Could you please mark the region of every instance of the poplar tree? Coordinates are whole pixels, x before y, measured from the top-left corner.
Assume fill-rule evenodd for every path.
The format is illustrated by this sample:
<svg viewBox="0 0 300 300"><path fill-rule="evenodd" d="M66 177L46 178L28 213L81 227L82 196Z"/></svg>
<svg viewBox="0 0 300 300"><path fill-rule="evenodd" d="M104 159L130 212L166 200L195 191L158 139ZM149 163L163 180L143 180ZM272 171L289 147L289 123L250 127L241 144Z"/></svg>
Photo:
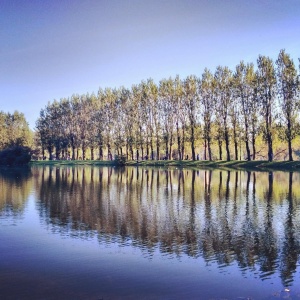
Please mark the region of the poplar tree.
<svg viewBox="0 0 300 300"><path fill-rule="evenodd" d="M276 77L274 65L272 60L268 57L260 55L257 61L258 68L257 72L258 88L258 98L261 110L262 117L264 118L264 137L267 143L268 151L268 161L273 161L273 121L275 109L276 82Z"/></svg>
<svg viewBox="0 0 300 300"><path fill-rule="evenodd" d="M61 153L64 148L64 151L67 145L66 136L65 128L66 130L66 125L64 121L65 113L61 104L61 100L60 102L55 100L52 104L48 105L46 109L47 109L48 118L49 118L51 126L51 134L53 141L55 149L55 157L56 159L60 159Z"/></svg>
<svg viewBox="0 0 300 300"><path fill-rule="evenodd" d="M229 144L230 146L229 122L229 114L231 106L232 98L232 93L231 89L232 83L232 74L228 67L224 67L218 66L214 76L215 78L215 93L216 97L215 101L215 105L219 126L220 134L223 130L226 150L226 157L227 161L230 161L230 149Z"/></svg>
<svg viewBox="0 0 300 300"><path fill-rule="evenodd" d="M175 94L173 81L171 77L168 79L164 79L159 82L159 87L160 107L161 117L163 128L162 126L163 132L163 138L165 145L165 159L171 159L172 146L174 142L173 130L175 126L175 110L176 104L174 100L175 99L174 94Z"/></svg>
<svg viewBox="0 0 300 300"><path fill-rule="evenodd" d="M93 115L94 121L96 125L96 140L98 145L99 155L99 160L103 160L104 154L103 150L104 146L104 139L105 125L106 127L105 120L105 95L104 90L100 88L98 91L97 96L97 109L94 113Z"/></svg>
<svg viewBox="0 0 300 300"><path fill-rule="evenodd" d="M87 146L90 150L90 156L91 160L94 160L94 155L95 147L97 147L98 143L98 123L96 119L95 118L95 113L99 108L99 104L98 99L94 93L90 94L92 95L87 95L88 116L88 127L87 142Z"/></svg>
<svg viewBox="0 0 300 300"><path fill-rule="evenodd" d="M245 143L246 155L247 160L251 160L250 142L251 122L251 117L255 112L255 107L252 106L255 100L254 94L255 74L254 67L252 63L246 65L242 60L239 65L236 66L236 70L234 74L234 96L237 98L240 105L240 110L242 117L242 122L244 127L243 134L243 139Z"/></svg>
<svg viewBox="0 0 300 300"><path fill-rule="evenodd" d="M134 130L135 134L136 152L136 157L138 161L141 155L142 159L144 155L144 148L145 142L144 144L146 134L145 127L145 123L146 113L145 104L146 106L145 99L143 93L143 83L140 83L140 84L132 86L133 102L133 104L135 108L135 123Z"/></svg>
<svg viewBox="0 0 300 300"><path fill-rule="evenodd" d="M132 160L134 159L134 155L133 148L135 142L133 129L135 125L136 111L133 104L132 94L131 90L123 89L124 95L124 117L123 121L124 131L124 136L126 151L126 156L128 160L129 158L129 154Z"/></svg>
<svg viewBox="0 0 300 300"><path fill-rule="evenodd" d="M157 88L154 83L152 79L151 78L146 81L142 81L141 84L141 94L143 106L143 114L145 135L145 139L144 139L146 146L146 154L145 158L148 159L151 157L151 159L154 159L154 134L153 115L153 111L152 107L153 101L153 97L158 97L154 95L157 94ZM134 119L136 115L136 111L134 114Z"/></svg>
<svg viewBox="0 0 300 300"><path fill-rule="evenodd" d="M107 88L104 90L105 96L105 101L103 107L104 112L103 114L105 127L104 125L104 137L107 148L108 160L112 160L113 159L112 154L112 146L113 138L114 122L113 107L116 100L117 94L117 93L116 89Z"/></svg>
<svg viewBox="0 0 300 300"><path fill-rule="evenodd" d="M54 146L54 138L52 128L53 130L53 122L51 117L46 106L46 108L41 110L40 112L40 116L36 123L36 127L39 133L41 141L42 147L43 149L47 149L47 150L49 154L49 159L51 160L53 159L52 154L52 153ZM50 106L50 104L47 105Z"/></svg>
<svg viewBox="0 0 300 300"><path fill-rule="evenodd" d="M203 128L204 150L204 160L207 160L207 155L208 153L208 158L211 162L212 158L211 142L212 136L212 125L214 110L213 96L214 90L214 79L212 73L207 69L205 69L200 83L201 87L200 90L200 94L201 114L203 122Z"/></svg>
<svg viewBox="0 0 300 300"><path fill-rule="evenodd" d="M181 160L184 158L185 146L185 130L187 126L187 108L184 104L184 95L183 84L178 75L177 75L174 81L174 94L175 100L174 98L175 117L176 127L177 143L178 159Z"/></svg>
<svg viewBox="0 0 300 300"><path fill-rule="evenodd" d="M68 128L68 132L69 142L71 146L72 150L72 160L78 159L79 153L78 149L79 149L81 141L80 136L80 127L79 123L80 109L80 99L79 95L77 95L73 94L70 101L69 102L69 110L68 108L69 113L67 116Z"/></svg>
<svg viewBox="0 0 300 300"><path fill-rule="evenodd" d="M158 99L158 88L156 84L154 82L152 78L148 79L145 88L145 95L147 99L146 111L147 117L147 134L149 138L150 152L151 159L154 160L154 139L155 135L159 135L159 128L158 109L157 105ZM155 130L158 128L158 131ZM149 155L148 152L147 155Z"/></svg>
<svg viewBox="0 0 300 300"><path fill-rule="evenodd" d="M117 96L113 107L114 125L114 140L115 148L117 151L118 155L123 155L123 153L122 148L126 145L125 130L125 118L127 118L126 114L126 110L127 100L129 97L129 90L123 87L121 87L117 92Z"/></svg>
<svg viewBox="0 0 300 300"><path fill-rule="evenodd" d="M199 103L198 84L199 84L198 79L194 76L188 76L185 80L183 84L184 88L184 102L186 106L187 110L188 121L189 135L191 149L192 155L192 160L196 160L195 146L196 138L196 132L199 107Z"/></svg>
<svg viewBox="0 0 300 300"><path fill-rule="evenodd" d="M255 74L250 73L249 78L253 78L251 82L253 86L253 97L250 97L250 108L251 106L250 112L251 110L250 117L250 133L252 148L252 159L255 160L257 151L256 148L256 144L257 136L261 133L260 124L261 120L260 109L260 105L259 100L257 72L253 73Z"/></svg>
<svg viewBox="0 0 300 300"><path fill-rule="evenodd" d="M241 132L241 126L240 107L240 103L236 97L232 97L231 103L230 104L229 113L232 129L232 137L234 145L234 154L235 160L239 160L238 153L239 153L238 149L240 144Z"/></svg>
<svg viewBox="0 0 300 300"><path fill-rule="evenodd" d="M288 149L289 161L293 161L292 141L296 136L297 131L298 127L297 119L299 110L299 98L298 100L299 92L299 79L297 73L296 68L293 61L290 57L285 51L286 50L281 50L277 59L276 62L277 83L279 100L279 104L282 112L281 117L285 125L284 132L284 140L286 140L288 145Z"/></svg>
<svg viewBox="0 0 300 300"><path fill-rule="evenodd" d="M156 159L159 160L161 139L160 141L161 134L162 124L160 116L160 108L159 91L158 86L154 83L152 79L148 80L148 85L150 96L148 103L150 107L151 123L151 127L153 131L153 134L155 138L156 152ZM154 154L153 152L151 153L152 159L154 159Z"/></svg>

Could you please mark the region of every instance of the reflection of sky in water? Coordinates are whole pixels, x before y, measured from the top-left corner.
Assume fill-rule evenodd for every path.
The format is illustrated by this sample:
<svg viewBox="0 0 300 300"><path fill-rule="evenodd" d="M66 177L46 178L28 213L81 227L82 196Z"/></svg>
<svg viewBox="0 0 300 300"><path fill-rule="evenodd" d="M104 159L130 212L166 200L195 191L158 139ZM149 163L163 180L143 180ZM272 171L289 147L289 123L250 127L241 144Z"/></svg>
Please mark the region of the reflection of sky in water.
<svg viewBox="0 0 300 300"><path fill-rule="evenodd" d="M21 278L20 274L25 273L29 281L33 280L42 285L41 289L45 290L44 284L48 284L49 277L54 276L55 280L54 286L60 290L72 288L84 295L93 295L99 291L99 296L106 294L126 295L132 293L145 296L153 294L163 298L174 297L178 299L185 297L211 297L217 298L242 296L261 297L261 295L270 295L280 287L280 277L273 276L268 283L258 280L259 272L245 270L241 277L241 271L235 262L228 266L219 266L215 261L205 262L201 257L193 258L183 254L178 257L173 254L161 254L157 246L148 258L141 248L129 246L131 241L127 241L128 246L121 246L117 243L99 243L96 236L87 240L53 233L40 224L43 223L35 209L35 199L31 196L27 203L24 218L14 226L10 226L10 219L0 226L0 238L8 241L9 251L5 253L6 247L0 246L2 259L10 262L9 274L12 269ZM113 287L114 291L108 291Z"/></svg>
<svg viewBox="0 0 300 300"><path fill-rule="evenodd" d="M48 293L50 298L78 297L78 299L109 297L113 296L117 299L152 297L157 296L162 299L235 299L239 297L251 297L251 299L264 299L275 294L283 289L279 275L277 271L262 280L260 267L256 263L251 267L242 267L238 265L232 252L233 259L228 265L219 263L215 255L210 256L208 260L204 260L201 252L197 253L196 257L191 257L182 252L178 254L162 252L159 241L150 249L129 237L124 239L117 235L109 234L100 234L95 230L83 230L77 231L66 224L67 228L63 228L59 225L49 223L41 213L42 203L36 199L38 195L31 194L24 205L24 210L19 219L15 217L2 218L0 226L0 239L5 242L0 244L0 253L1 257L0 294L8 295L14 287L9 287L11 281L7 278L13 277L19 288L15 291L26 298L26 291L35 291L37 298ZM278 221L272 224L277 237L284 237L284 225L286 221L288 210L288 205L285 201L282 205L273 206L272 216ZM189 216L183 198L177 200L170 204L184 222ZM196 228L205 228L205 206L202 201L196 205L195 214L198 221ZM300 280L299 270L297 270L291 288L295 295L299 292ZM217 222L219 218L219 208L212 206L211 215L211 222ZM267 204L263 202L258 210L258 222L263 226L265 219L261 212ZM161 218L169 207L158 203L158 208ZM239 207L240 211L236 216L243 219L244 207ZM230 218L232 211L232 201L227 208ZM236 228L238 236L243 234L242 228ZM278 244L282 245L285 241L281 240Z"/></svg>

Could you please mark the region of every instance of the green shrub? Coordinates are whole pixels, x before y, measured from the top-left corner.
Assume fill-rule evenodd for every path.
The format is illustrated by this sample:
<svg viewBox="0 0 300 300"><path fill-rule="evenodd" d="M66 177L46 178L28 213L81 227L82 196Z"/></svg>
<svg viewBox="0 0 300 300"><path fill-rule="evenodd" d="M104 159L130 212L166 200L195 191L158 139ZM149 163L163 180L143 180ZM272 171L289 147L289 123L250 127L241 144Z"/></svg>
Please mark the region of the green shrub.
<svg viewBox="0 0 300 300"><path fill-rule="evenodd" d="M114 165L117 166L125 166L126 160L126 156L124 155L115 155L114 161Z"/></svg>
<svg viewBox="0 0 300 300"><path fill-rule="evenodd" d="M13 146L15 147L8 148L1 151L0 152L0 165L9 166L18 166L25 165L29 163L31 159L31 152L30 148L21 146Z"/></svg>

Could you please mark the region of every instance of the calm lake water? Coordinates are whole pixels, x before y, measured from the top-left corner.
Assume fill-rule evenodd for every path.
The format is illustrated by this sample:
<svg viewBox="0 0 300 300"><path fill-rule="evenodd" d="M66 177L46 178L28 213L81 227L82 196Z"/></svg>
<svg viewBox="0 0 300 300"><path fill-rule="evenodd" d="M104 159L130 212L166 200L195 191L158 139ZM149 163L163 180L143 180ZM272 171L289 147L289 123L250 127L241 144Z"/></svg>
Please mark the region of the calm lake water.
<svg viewBox="0 0 300 300"><path fill-rule="evenodd" d="M182 169L87 167L34 167L26 169L16 169L0 170L0 299L228 299L300 299L300 173L266 172L218 171Z"/></svg>

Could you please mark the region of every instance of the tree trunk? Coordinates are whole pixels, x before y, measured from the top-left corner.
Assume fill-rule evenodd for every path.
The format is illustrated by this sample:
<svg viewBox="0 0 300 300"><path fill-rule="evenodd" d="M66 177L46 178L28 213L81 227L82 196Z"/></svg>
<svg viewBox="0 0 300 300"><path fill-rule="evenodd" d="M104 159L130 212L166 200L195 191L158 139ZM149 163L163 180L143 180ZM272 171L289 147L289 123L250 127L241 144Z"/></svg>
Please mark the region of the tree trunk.
<svg viewBox="0 0 300 300"><path fill-rule="evenodd" d="M52 153L52 148L50 145L47 149L49 154L49 160L53 160Z"/></svg>
<svg viewBox="0 0 300 300"><path fill-rule="evenodd" d="M238 160L238 143L237 138L236 127L234 130L234 142L235 156L235 160Z"/></svg>
<svg viewBox="0 0 300 300"><path fill-rule="evenodd" d="M271 162L273 161L273 151L272 142L272 138L270 135L268 138L268 161Z"/></svg>
<svg viewBox="0 0 300 300"><path fill-rule="evenodd" d="M191 124L191 146L192 156L192 160L194 161L196 160L195 147L195 135L194 131L195 129L193 124Z"/></svg>
<svg viewBox="0 0 300 300"><path fill-rule="evenodd" d="M99 145L99 160L103 160L103 149L102 145Z"/></svg>
<svg viewBox="0 0 300 300"><path fill-rule="evenodd" d="M149 157L149 143L148 138L147 136L146 149L146 156Z"/></svg>
<svg viewBox="0 0 300 300"><path fill-rule="evenodd" d="M108 160L112 160L111 146L109 142L107 145L108 150L106 151L108 151L108 155L106 156L108 156Z"/></svg>
<svg viewBox="0 0 300 300"><path fill-rule="evenodd" d="M157 154L156 152L157 159L158 161L160 157L158 156L160 155L159 150L160 152L159 138L160 137L156 136L156 148Z"/></svg>
<svg viewBox="0 0 300 300"><path fill-rule="evenodd" d="M86 148L84 144L82 147L82 160L85 160L86 156Z"/></svg>
<svg viewBox="0 0 300 300"><path fill-rule="evenodd" d="M267 137L268 153L268 161L271 162L273 161L273 153L272 140L272 136L270 126L271 124L270 119L270 115L267 114L266 117L266 133Z"/></svg>
<svg viewBox="0 0 300 300"><path fill-rule="evenodd" d="M252 159L255 160L256 158L256 139L254 131L252 134Z"/></svg>
<svg viewBox="0 0 300 300"><path fill-rule="evenodd" d="M94 160L94 148L92 145L90 149L91 156L91 160Z"/></svg>
<svg viewBox="0 0 300 300"><path fill-rule="evenodd" d="M60 156L60 150L57 146L55 149L55 154L56 160L59 160Z"/></svg>
<svg viewBox="0 0 300 300"><path fill-rule="evenodd" d="M249 144L248 138L246 136L245 144L247 156L247 160L250 161L251 159L250 149Z"/></svg>
<svg viewBox="0 0 300 300"><path fill-rule="evenodd" d="M289 138L288 141L288 149L289 157L289 161L293 161L293 157L292 144L291 138Z"/></svg>
<svg viewBox="0 0 300 300"><path fill-rule="evenodd" d="M212 155L211 144L211 140L210 135L207 140L208 147L208 151L209 161L212 161Z"/></svg>
<svg viewBox="0 0 300 300"><path fill-rule="evenodd" d="M228 130L229 129L225 128L225 141L226 151L227 157L227 161L230 161L230 156L229 141L229 135Z"/></svg>
<svg viewBox="0 0 300 300"><path fill-rule="evenodd" d="M132 145L130 145L130 149L131 159L134 160L134 153Z"/></svg>
<svg viewBox="0 0 300 300"><path fill-rule="evenodd" d="M169 160L173 159L172 158L172 152L173 138L173 134L171 134L169 145Z"/></svg>
<svg viewBox="0 0 300 300"><path fill-rule="evenodd" d="M249 134L248 125L246 121L245 124L246 122L245 127L245 144L247 156L247 160L249 161L251 160L251 156L249 144Z"/></svg>
<svg viewBox="0 0 300 300"><path fill-rule="evenodd" d="M288 122L287 126L288 132L287 131L288 142L288 149L289 157L289 161L293 161L292 145L291 130L291 123L289 119Z"/></svg>
<svg viewBox="0 0 300 300"><path fill-rule="evenodd" d="M176 126L177 138L178 154L178 159L181 160L181 145L180 132L178 123L177 121Z"/></svg>
<svg viewBox="0 0 300 300"><path fill-rule="evenodd" d="M152 135L151 134L150 146L151 156L151 160L154 160L154 156L153 143Z"/></svg>
<svg viewBox="0 0 300 300"><path fill-rule="evenodd" d="M72 160L75 160L75 147L76 146L72 145Z"/></svg>
<svg viewBox="0 0 300 300"><path fill-rule="evenodd" d="M183 127L182 137L181 150L181 160L185 159L184 158L185 150L185 131Z"/></svg>
<svg viewBox="0 0 300 300"><path fill-rule="evenodd" d="M218 141L219 153L219 160L222 160L222 141L220 137L218 137Z"/></svg>

